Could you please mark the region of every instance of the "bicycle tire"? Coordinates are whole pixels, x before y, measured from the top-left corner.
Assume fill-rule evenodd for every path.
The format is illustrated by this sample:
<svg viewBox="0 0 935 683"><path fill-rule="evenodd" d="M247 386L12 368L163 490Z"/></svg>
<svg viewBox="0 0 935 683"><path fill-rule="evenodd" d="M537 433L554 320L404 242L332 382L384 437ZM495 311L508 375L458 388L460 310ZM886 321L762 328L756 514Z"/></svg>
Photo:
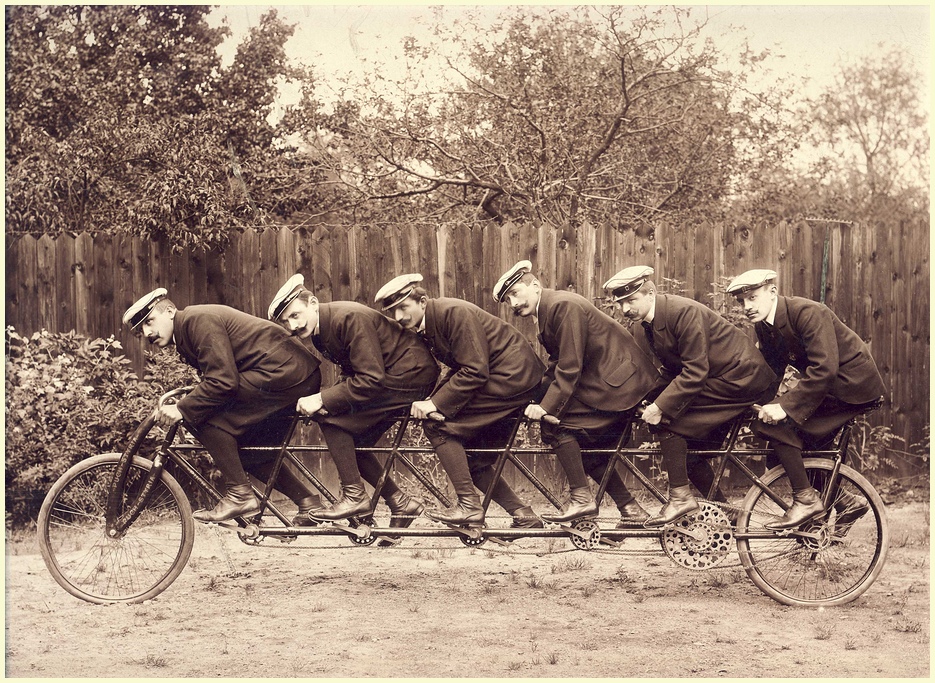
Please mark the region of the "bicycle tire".
<svg viewBox="0 0 935 683"><path fill-rule="evenodd" d="M44 499L37 522L39 548L46 565L56 582L73 596L95 604L138 603L152 598L164 591L182 572L191 554L195 532L191 506L182 488L172 476L163 471L146 504L134 522L116 539L106 534L106 513L111 481L122 454L109 453L91 457L76 464L57 480ZM122 503L126 506L138 498L136 488L141 486L153 465L151 461L135 456L130 465Z"/></svg>
<svg viewBox="0 0 935 683"><path fill-rule="evenodd" d="M766 531L764 524L782 515L783 509L758 487L752 486L743 500L737 524L737 547L743 567L754 584L768 596L783 604L793 606L830 606L848 603L862 595L876 579L885 563L889 542L889 533L883 501L871 484L851 467L841 465L837 489L825 512L800 527L801 531L811 534L808 538L793 532L786 535L775 534L769 538L742 538L743 533ZM823 495L834 463L828 459L808 458L804 461L811 484ZM761 480L787 502L791 500L792 490L784 470L780 465L766 473ZM856 521L845 526L842 514L858 505L862 509L865 502L867 509Z"/></svg>

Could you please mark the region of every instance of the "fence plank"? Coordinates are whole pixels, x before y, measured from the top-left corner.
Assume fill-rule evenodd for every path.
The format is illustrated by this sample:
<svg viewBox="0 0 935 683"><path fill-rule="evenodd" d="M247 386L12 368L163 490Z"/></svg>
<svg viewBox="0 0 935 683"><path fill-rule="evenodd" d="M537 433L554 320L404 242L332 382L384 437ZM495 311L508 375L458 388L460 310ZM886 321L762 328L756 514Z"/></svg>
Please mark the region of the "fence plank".
<svg viewBox="0 0 935 683"><path fill-rule="evenodd" d="M73 294L75 290L75 240L71 235L63 235L54 242L54 266L50 274L52 279L53 301L57 311L57 328L63 331L76 330L76 306L73 301Z"/></svg>
<svg viewBox="0 0 935 683"><path fill-rule="evenodd" d="M69 328L59 326L58 308L55 287L55 255L56 247L55 242L48 235L44 235L38 240L36 249L37 263L37 305L41 326L51 331L67 332Z"/></svg>

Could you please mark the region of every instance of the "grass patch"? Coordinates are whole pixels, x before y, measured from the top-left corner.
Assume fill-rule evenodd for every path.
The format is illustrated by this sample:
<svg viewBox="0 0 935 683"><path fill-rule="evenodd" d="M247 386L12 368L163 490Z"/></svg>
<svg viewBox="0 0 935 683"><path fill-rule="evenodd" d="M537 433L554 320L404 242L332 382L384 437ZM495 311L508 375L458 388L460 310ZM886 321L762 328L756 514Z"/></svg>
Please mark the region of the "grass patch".
<svg viewBox="0 0 935 683"><path fill-rule="evenodd" d="M905 620L899 620L894 624L893 629L898 632L907 633L921 633L923 630L923 625L916 621L903 619Z"/></svg>
<svg viewBox="0 0 935 683"><path fill-rule="evenodd" d="M590 561L583 557L575 557L558 562L551 567L551 573L555 574L560 573L589 570L592 566Z"/></svg>
<svg viewBox="0 0 935 683"><path fill-rule="evenodd" d="M136 660L130 660L130 662L128 663L140 665L148 669L160 668L164 668L168 666L167 660L161 656L152 654L148 654L145 658Z"/></svg>
<svg viewBox="0 0 935 683"><path fill-rule="evenodd" d="M815 629L815 640L829 640L834 632L834 625L830 624L816 624Z"/></svg>

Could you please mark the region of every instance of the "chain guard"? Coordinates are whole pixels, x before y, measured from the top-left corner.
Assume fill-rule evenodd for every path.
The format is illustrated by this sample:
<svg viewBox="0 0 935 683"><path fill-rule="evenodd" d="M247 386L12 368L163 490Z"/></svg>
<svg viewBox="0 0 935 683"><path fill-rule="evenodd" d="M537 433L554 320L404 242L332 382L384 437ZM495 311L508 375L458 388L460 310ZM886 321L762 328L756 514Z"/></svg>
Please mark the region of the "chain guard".
<svg viewBox="0 0 935 683"><path fill-rule="evenodd" d="M717 506L702 500L701 508L697 513L685 516L664 528L660 540L663 550L675 563L692 570L706 570L720 565L732 551L734 540L733 531L726 515Z"/></svg>

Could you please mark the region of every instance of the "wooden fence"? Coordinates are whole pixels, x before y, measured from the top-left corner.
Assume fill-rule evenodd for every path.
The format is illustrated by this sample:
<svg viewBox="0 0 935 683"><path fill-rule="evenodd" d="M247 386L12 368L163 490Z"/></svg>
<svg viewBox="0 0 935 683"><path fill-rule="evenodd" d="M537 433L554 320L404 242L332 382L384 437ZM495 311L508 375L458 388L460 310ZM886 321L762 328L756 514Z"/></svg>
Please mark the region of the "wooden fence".
<svg viewBox="0 0 935 683"><path fill-rule="evenodd" d="M820 299L824 280L825 302L869 343L889 390L889 405L874 418L874 423L888 425L909 444L920 441L929 420L929 225L924 221L869 225L801 221L774 225L660 224L653 235L622 232L609 227L549 228L528 225L440 226L411 223L389 226L320 226L312 230L246 231L235 235L225 252L174 253L167 245L133 237L95 236L23 238L6 240L6 323L26 335L43 328L53 331L76 331L95 337L117 336L138 372L142 367L143 345L120 326L121 314L137 296L163 285L180 308L193 303L224 303L264 318L271 297L289 276L300 271L321 301L354 300L372 306L374 293L390 278L406 272L421 272L431 295L462 297L513 322L534 342L536 333L531 320L515 320L491 299L491 288L501 273L519 259L530 259L545 287L573 289L588 297L602 297L601 284L619 269L636 264L652 265L657 282L675 279L685 295L716 306L730 305L713 285L752 267L776 268L782 293Z"/></svg>

